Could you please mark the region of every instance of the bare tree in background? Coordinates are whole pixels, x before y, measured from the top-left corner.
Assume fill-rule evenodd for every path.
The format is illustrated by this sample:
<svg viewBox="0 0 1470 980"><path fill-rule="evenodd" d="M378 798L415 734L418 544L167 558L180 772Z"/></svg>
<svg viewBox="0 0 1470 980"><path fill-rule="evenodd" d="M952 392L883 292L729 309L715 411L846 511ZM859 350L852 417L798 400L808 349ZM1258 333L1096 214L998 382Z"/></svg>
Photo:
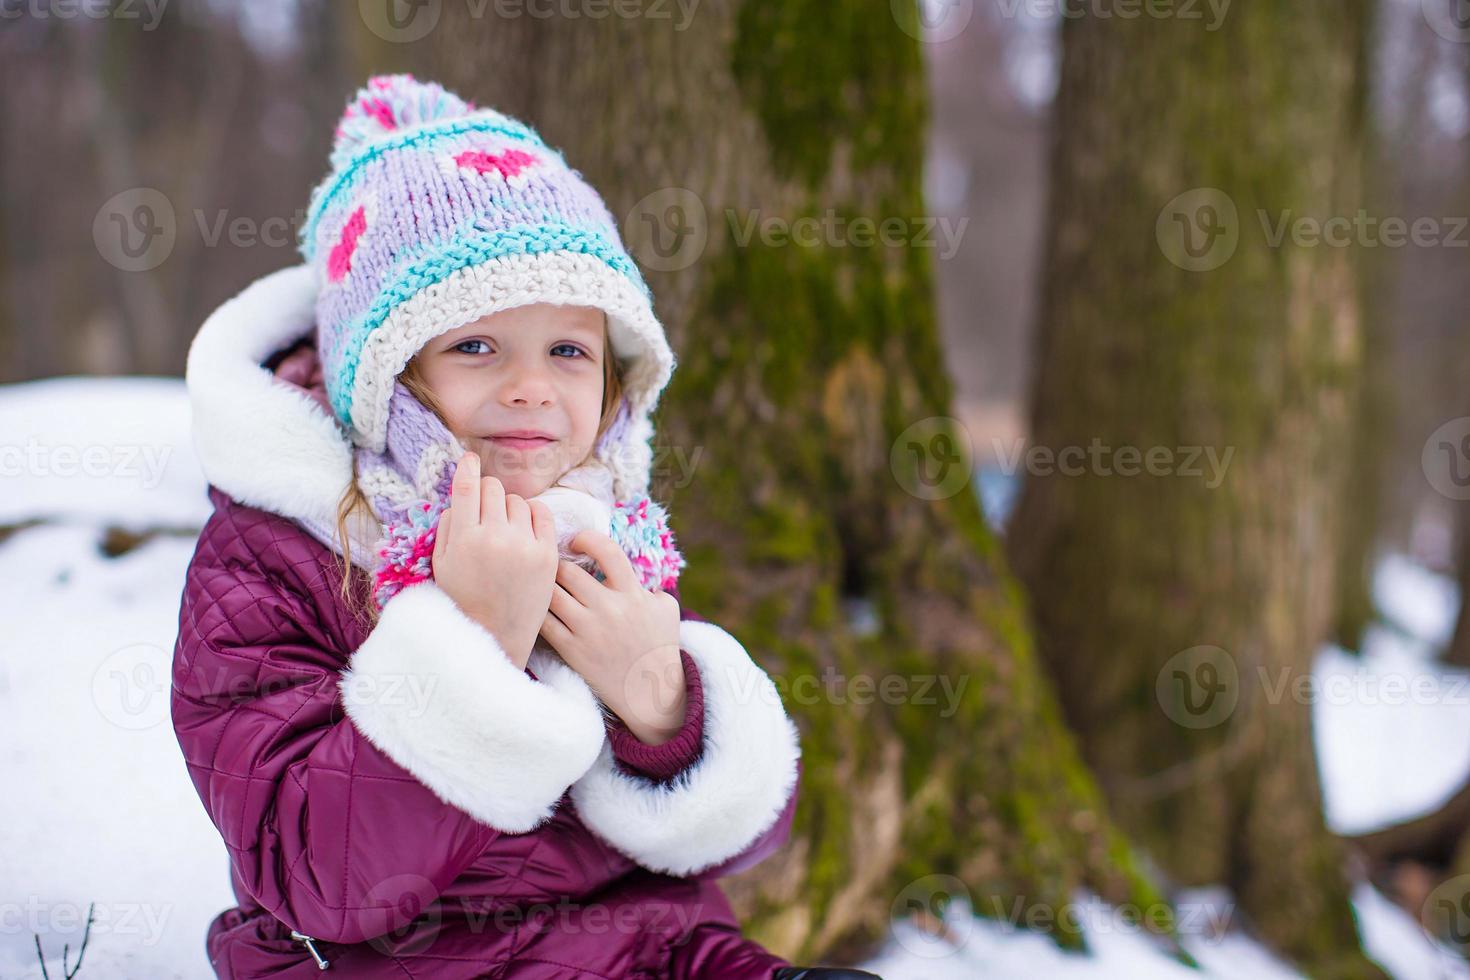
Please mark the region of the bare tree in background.
<svg viewBox="0 0 1470 980"><path fill-rule="evenodd" d="M313 183L325 173L332 125L341 110L347 65L340 53L341 4L302 0L272 46L250 40L242 31L243 8L226 4L168 4L150 21L145 5L113 0L107 8L91 2L71 16L29 16L23 5L0 29L0 349L0 382L64 374L182 374L186 348L204 315L254 278L296 261L295 226Z"/></svg>
<svg viewBox="0 0 1470 980"><path fill-rule="evenodd" d="M1341 844L1325 826L1307 701L1297 695L1334 616L1347 455L1363 345L1352 249L1269 241L1283 217L1354 215L1359 205L1368 1L1326 2L1236 4L1216 31L1186 20L1074 18L1065 22L1032 437L1042 447L1131 447L1139 456L1083 466L1079 475L1029 475L1008 535L1014 565L1033 597L1039 647L1057 682L1067 714L1122 826L1181 884L1229 884L1259 933L1317 978L1381 976L1359 948ZM1201 459L1191 474L1183 446L1233 453L1216 487ZM1142 466L1155 446L1172 452L1172 469L1154 455L1154 476Z"/></svg>

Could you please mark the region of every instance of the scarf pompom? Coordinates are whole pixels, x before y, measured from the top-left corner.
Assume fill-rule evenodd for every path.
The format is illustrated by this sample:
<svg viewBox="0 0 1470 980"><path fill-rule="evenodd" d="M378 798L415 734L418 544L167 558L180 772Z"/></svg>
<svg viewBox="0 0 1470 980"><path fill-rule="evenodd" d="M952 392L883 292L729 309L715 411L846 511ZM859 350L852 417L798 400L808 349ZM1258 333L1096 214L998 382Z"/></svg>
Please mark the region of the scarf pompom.
<svg viewBox="0 0 1470 980"><path fill-rule="evenodd" d="M667 513L663 506L644 495L627 502L619 502L614 504L611 536L627 554L644 587L650 590L657 588L667 591L673 588L686 561L676 547L672 531L667 525Z"/></svg>
<svg viewBox="0 0 1470 980"><path fill-rule="evenodd" d="M432 560L439 517L447 504L442 501L420 501L408 509L408 521L382 525L382 536L377 547L377 558L373 589L374 599L380 609L395 595L407 586L432 579Z"/></svg>

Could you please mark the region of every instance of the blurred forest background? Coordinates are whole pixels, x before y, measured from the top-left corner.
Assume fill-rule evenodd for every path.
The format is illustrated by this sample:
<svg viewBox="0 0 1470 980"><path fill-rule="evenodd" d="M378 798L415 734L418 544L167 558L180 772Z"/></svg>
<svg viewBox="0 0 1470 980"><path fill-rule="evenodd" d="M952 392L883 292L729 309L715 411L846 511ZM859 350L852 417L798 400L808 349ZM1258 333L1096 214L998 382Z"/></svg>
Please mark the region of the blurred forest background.
<svg viewBox="0 0 1470 980"><path fill-rule="evenodd" d="M1373 576L1390 554L1449 581L1470 578L1470 338L1462 323L1470 301L1470 6L1459 0L1243 0L1213 4L1051 3L1028 0L630 2L631 15L587 16L582 4L292 0L0 0L0 384L63 376L178 376L200 321L255 278L298 261L295 236L345 102L370 74L406 70L532 123L605 195L646 273L682 364L658 419L662 438L711 453L691 486L664 488L690 563L685 600L740 635L774 675L872 670L971 678L972 695L952 718L915 704L802 705L808 783L792 848L729 886L753 933L788 955L852 960L871 953L896 907L923 912L941 934L945 894L1058 908L1083 886L1116 903L1169 903L1186 887L1224 885L1264 944L1314 977L1383 976L1361 949L1349 891L1367 879L1444 941L1470 949L1470 789L1358 833L1328 827L1308 705L1251 686L1256 668L1303 678L1324 643L1355 655L1382 616ZM1084 447L1098 440L1112 450L1204 447L1229 456L1221 484L1088 467L1075 477L1018 463L1026 446ZM858 247L840 230L812 245L737 244L722 217L730 209L780 218L899 217L907 243ZM691 261L667 262L670 192L697 197L709 241ZM1217 680L1223 650L1235 709L1205 725L1179 716L1194 680ZM1470 621L1434 651L1447 667L1470 667ZM941 493L925 477L956 446L966 474ZM1347 239L1335 244L1310 229L1335 217ZM1181 961L1177 923L1155 930ZM1084 945L1073 929L1055 927L1061 946Z"/></svg>

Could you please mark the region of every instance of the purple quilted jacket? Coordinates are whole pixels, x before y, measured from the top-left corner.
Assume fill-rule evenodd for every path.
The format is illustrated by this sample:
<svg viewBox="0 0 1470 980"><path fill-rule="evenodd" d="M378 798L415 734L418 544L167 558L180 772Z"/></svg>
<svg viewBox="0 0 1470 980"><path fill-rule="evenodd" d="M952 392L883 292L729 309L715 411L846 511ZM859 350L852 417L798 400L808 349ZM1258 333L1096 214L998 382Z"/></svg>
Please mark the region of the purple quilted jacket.
<svg viewBox="0 0 1470 980"><path fill-rule="evenodd" d="M656 747L641 743L554 654L539 646L524 672L431 581L410 587L388 602L375 626L355 617L338 593L343 565L335 546L335 505L352 465L345 436L326 412L311 345L313 287L308 270L297 266L261 279L210 316L191 346L187 373L196 443L214 507L187 572L173 666L172 719L191 779L226 845L237 906L218 914L205 937L209 959L220 978L307 977L328 969L352 978L767 978L785 961L743 936L717 880L765 860L789 838L800 777L799 735L769 678L728 632L685 611L679 628L688 695L685 724L673 739ZM365 602L373 527L355 525L352 586Z"/></svg>

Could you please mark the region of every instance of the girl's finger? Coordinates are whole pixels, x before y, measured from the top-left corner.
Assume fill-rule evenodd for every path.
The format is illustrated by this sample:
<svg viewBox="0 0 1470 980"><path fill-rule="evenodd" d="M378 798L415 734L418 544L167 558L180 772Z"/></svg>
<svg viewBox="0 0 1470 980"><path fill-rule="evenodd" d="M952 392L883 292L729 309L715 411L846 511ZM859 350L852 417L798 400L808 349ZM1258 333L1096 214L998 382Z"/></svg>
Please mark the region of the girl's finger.
<svg viewBox="0 0 1470 980"><path fill-rule="evenodd" d="M558 587L564 590L581 605L586 606L593 602L598 590L603 587L595 578L574 562L559 558L555 582Z"/></svg>
<svg viewBox="0 0 1470 980"><path fill-rule="evenodd" d="M567 642L572 636L571 632L557 616L549 612L544 619L539 635L545 638L548 643L559 652L566 648Z"/></svg>
<svg viewBox="0 0 1470 980"><path fill-rule="evenodd" d="M495 476L485 476L480 481L480 524L504 524L507 518L505 490L502 483Z"/></svg>
<svg viewBox="0 0 1470 980"><path fill-rule="evenodd" d="M643 588L640 580L625 552L609 536L585 529L574 537L570 543L573 550L583 552L595 560L605 576L608 586L619 591L631 591Z"/></svg>
<svg viewBox="0 0 1470 980"><path fill-rule="evenodd" d="M552 595L549 606L549 611L555 614L563 624L570 624L575 622L580 614L586 611L586 607L564 587L558 583L554 583Z"/></svg>
<svg viewBox="0 0 1470 980"><path fill-rule="evenodd" d="M452 512L452 508L447 508L440 513L435 533L435 541L431 563L431 567L442 559L447 550L450 533Z"/></svg>
<svg viewBox="0 0 1470 980"><path fill-rule="evenodd" d="M536 538L543 543L548 543L554 548L556 544L556 530L554 518L548 505L543 500L533 499L528 501L532 519L533 532Z"/></svg>
<svg viewBox="0 0 1470 980"><path fill-rule="evenodd" d="M510 493L505 496L506 517L507 523L516 527L523 528L528 534L532 532L530 510L525 498L517 494Z"/></svg>
<svg viewBox="0 0 1470 980"><path fill-rule="evenodd" d="M456 466L452 480L451 495L451 507L459 509L463 517L463 526L470 526L480 523L481 503L480 459L475 453L467 451L459 460Z"/></svg>

